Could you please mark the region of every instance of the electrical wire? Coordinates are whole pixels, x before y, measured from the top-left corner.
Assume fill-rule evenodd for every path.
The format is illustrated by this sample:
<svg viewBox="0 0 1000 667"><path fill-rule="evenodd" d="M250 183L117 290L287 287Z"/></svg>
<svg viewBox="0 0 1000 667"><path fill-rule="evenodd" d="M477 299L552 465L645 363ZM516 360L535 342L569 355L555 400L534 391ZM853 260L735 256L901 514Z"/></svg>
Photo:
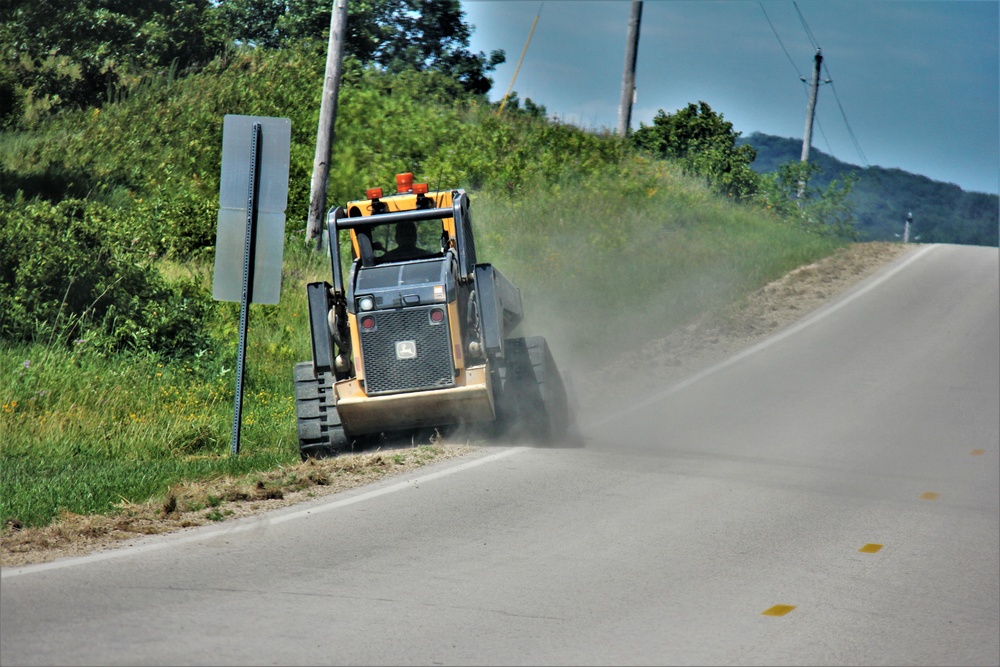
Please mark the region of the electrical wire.
<svg viewBox="0 0 1000 667"><path fill-rule="evenodd" d="M869 167L870 165L853 131L849 122L845 111L833 82L833 79L824 61L823 67L827 75L827 83L829 83L834 94L835 99L839 108L849 135L856 150L864 166Z"/></svg>
<svg viewBox="0 0 1000 667"><path fill-rule="evenodd" d="M827 137L823 128L821 120L819 118L815 118L814 121L820 134L822 135L824 142L827 148L827 154L833 156L833 151L831 145Z"/></svg>
<svg viewBox="0 0 1000 667"><path fill-rule="evenodd" d="M829 71L825 59L822 64L822 68L826 71L826 79L823 83L829 83L842 116L849 135L856 150L862 162L866 167L870 166L852 129L841 101L833 83L833 78ZM804 29L814 49L819 50L819 46L803 15L798 6L797 2L792 1Z"/></svg>
<svg viewBox="0 0 1000 667"><path fill-rule="evenodd" d="M759 5L767 21L779 44L801 80L805 80L794 61L787 50L765 10L762 2L758 2Z"/></svg>
<svg viewBox="0 0 1000 667"><path fill-rule="evenodd" d="M799 69L782 41L778 32L769 17L764 7L762 1L758 3L776 39L796 73L800 81L803 84L802 91L807 100L809 96L808 86L808 82ZM832 155L832 148L818 117L815 121L827 147L828 153Z"/></svg>
<svg viewBox="0 0 1000 667"><path fill-rule="evenodd" d="M814 50L815 51L820 49L819 45L817 41L808 26L798 6L797 2L793 2L793 4L802 24L803 28L807 35L811 43Z"/></svg>

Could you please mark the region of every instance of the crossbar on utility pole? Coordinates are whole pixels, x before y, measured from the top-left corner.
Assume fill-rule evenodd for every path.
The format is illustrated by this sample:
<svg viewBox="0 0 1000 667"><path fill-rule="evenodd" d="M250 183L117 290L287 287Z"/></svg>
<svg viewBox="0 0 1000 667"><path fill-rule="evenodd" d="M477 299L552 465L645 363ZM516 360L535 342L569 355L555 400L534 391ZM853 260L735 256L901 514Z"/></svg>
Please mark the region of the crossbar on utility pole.
<svg viewBox="0 0 1000 667"><path fill-rule="evenodd" d="M311 185L310 205L308 216L306 242L318 237L317 247L322 245L323 222L326 205L326 195L329 176L331 151L337 112L337 101L342 73L342 59L347 19L347 0L334 0L331 15L331 21L326 69L317 134L315 157Z"/></svg>
<svg viewBox="0 0 1000 667"><path fill-rule="evenodd" d="M630 127L631 113L635 95L635 76L642 9L643 1L633 0L629 19L625 61L618 119L618 135L622 137L627 136Z"/></svg>

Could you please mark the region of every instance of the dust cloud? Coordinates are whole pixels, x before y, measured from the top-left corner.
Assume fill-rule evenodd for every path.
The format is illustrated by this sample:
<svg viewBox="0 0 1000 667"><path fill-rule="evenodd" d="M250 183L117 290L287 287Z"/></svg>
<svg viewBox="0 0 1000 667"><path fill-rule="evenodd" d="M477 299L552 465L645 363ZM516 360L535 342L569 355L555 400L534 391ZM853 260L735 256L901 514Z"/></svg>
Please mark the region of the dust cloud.
<svg viewBox="0 0 1000 667"><path fill-rule="evenodd" d="M587 322L553 316L560 312L559 304L534 297L526 306L525 335L545 335L569 391L578 421L586 439L587 424L626 408L654 392L661 391L755 344L801 319L918 246L895 243L874 242L852 244L815 263L797 268L730 305L707 309L684 323L677 323L663 313L659 323L649 321L642 327L647 339L639 344L619 348L612 332L615 327L631 326L628 312L608 315L617 323L610 327L606 321ZM580 355L581 343L600 339L595 351Z"/></svg>

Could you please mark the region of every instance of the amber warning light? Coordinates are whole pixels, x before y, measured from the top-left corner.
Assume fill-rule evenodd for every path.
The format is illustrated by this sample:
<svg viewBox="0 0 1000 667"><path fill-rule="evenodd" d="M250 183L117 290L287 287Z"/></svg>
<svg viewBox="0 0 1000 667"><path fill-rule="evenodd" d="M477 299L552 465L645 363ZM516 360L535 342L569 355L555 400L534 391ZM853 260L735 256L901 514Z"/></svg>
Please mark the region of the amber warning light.
<svg viewBox="0 0 1000 667"><path fill-rule="evenodd" d="M429 190L427 183L413 183L413 173L407 173L396 174L396 186L397 190L396 194L426 194ZM374 200L382 198L384 193L382 188L370 188L365 191L367 199Z"/></svg>
<svg viewBox="0 0 1000 667"><path fill-rule="evenodd" d="M407 173L396 174L396 179L397 193L410 193L413 189L413 174L408 172Z"/></svg>

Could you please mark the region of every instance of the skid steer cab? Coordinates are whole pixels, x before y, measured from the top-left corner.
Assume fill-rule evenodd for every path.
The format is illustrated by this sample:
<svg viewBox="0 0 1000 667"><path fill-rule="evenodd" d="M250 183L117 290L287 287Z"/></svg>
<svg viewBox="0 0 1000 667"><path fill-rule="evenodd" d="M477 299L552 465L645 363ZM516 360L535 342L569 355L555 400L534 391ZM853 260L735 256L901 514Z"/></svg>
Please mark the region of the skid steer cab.
<svg viewBox="0 0 1000 667"><path fill-rule="evenodd" d="M520 291L491 264L478 262L467 194L464 190L430 191L425 183L414 183L412 173L396 175L396 193L385 197L381 188L367 189L366 198L330 209L327 219L332 281L306 285L313 359L294 365L298 441L302 458L324 457L371 446L383 437L407 432L465 426L486 437L508 437L546 443L566 438L572 422L564 384L544 337L510 337L523 318ZM341 261L342 246L346 265L349 244L350 267L345 277Z"/></svg>

